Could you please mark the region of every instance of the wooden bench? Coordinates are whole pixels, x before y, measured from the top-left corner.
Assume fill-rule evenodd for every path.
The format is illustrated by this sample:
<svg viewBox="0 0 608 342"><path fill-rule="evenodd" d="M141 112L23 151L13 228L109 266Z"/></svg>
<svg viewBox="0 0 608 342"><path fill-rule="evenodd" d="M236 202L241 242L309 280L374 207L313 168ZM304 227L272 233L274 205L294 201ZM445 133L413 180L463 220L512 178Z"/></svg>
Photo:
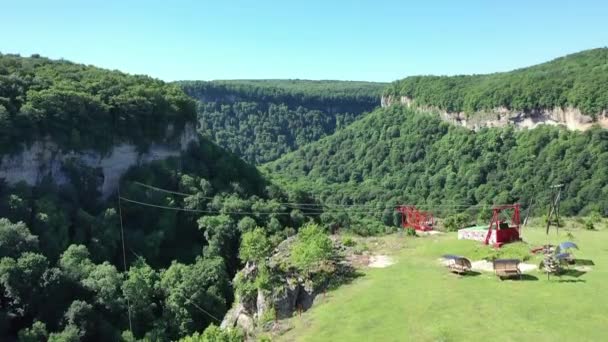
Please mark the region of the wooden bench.
<svg viewBox="0 0 608 342"><path fill-rule="evenodd" d="M517 276L521 279L521 273L518 267L520 260L516 259L496 259L493 263L494 270L496 275L501 279L509 278Z"/></svg>
<svg viewBox="0 0 608 342"><path fill-rule="evenodd" d="M466 274L466 273L471 271L471 263L467 258L456 256L449 256L451 257L445 259L447 260L446 266L451 272L456 273L460 275Z"/></svg>

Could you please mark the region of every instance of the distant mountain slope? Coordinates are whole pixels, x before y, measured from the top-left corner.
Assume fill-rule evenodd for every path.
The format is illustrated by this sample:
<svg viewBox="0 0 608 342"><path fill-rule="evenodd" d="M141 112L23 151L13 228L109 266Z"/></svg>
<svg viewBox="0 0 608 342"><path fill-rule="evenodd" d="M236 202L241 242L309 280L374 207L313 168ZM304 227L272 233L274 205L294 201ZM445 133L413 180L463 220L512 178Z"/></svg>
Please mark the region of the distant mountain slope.
<svg viewBox="0 0 608 342"><path fill-rule="evenodd" d="M549 185L560 183L566 184L566 191L563 196L562 210L567 216L594 209L608 215L608 131L597 128L582 133L551 126L545 126L532 130L517 131L510 128L483 129L475 132L442 122L438 117L420 113L402 105L377 110L335 134L282 157L264 167L268 173L279 177L286 186L305 188L315 192L325 203L364 204L371 208L400 203L468 206L478 204L506 203L519 202L526 205L534 198L543 203L547 202Z"/></svg>
<svg viewBox="0 0 608 342"><path fill-rule="evenodd" d="M199 81L188 81L178 82L186 93L200 101L198 110L202 133L220 145L243 157L247 161L254 163L261 163L273 160L288 152L306 144L317 140L352 122L363 113L370 111L380 105L380 96L386 84L381 83L337 81L281 80L232 80L207 82Z"/></svg>
<svg viewBox="0 0 608 342"><path fill-rule="evenodd" d="M599 117L606 118L608 111L608 47L584 51L561 57L546 63L507 72L483 75L435 76L414 76L392 83L384 92L384 103L398 102L415 104L424 107L433 107L452 113L465 112L469 118L488 111L501 115L516 111L532 114L546 110L551 111L557 108L564 109L568 108L575 109L595 119ZM563 113L545 113L556 121L562 121Z"/></svg>

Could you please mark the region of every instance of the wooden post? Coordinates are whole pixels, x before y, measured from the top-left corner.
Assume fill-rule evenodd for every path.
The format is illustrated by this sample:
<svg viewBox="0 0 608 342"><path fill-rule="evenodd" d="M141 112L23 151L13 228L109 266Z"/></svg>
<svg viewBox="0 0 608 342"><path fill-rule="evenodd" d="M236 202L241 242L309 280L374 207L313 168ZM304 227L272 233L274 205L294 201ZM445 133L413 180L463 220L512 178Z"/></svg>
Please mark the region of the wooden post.
<svg viewBox="0 0 608 342"><path fill-rule="evenodd" d="M559 220L559 204L561 197L561 191L564 184L559 184L551 186L552 192L547 218L546 233L548 236L550 227L552 223L552 218L555 214L556 226L556 234L558 233L560 221Z"/></svg>

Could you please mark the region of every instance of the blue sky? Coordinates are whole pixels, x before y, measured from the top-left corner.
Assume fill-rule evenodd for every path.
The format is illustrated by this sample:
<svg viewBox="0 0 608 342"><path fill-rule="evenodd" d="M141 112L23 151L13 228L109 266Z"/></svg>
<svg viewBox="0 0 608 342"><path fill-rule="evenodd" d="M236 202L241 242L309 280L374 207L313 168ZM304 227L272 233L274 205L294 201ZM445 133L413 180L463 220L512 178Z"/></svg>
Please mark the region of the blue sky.
<svg viewBox="0 0 608 342"><path fill-rule="evenodd" d="M193 79L285 78L389 81L417 74L461 74L505 71L542 62L568 53L608 45L608 1L491 1L356 1L307 0L295 1L232 1L228 0L170 1L92 1L0 0L0 52L27 55L34 53L133 73L146 74L166 80Z"/></svg>

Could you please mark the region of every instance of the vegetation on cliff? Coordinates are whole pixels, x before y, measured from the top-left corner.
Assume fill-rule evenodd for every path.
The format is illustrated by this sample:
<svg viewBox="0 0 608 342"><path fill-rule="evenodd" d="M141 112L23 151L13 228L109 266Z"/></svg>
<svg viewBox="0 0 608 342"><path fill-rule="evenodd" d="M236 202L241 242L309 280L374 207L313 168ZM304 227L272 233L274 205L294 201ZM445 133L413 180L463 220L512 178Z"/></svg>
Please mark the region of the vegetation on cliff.
<svg viewBox="0 0 608 342"><path fill-rule="evenodd" d="M218 324L233 300L231 279L244 262L239 259L240 234L254 232L266 242L265 249L271 248L296 231L308 219L316 219L318 213L307 213L306 197L297 192L286 193L268 182L252 167L234 155L202 138L179 158L172 158L132 169L121 181L122 206L118 207L114 196L106 203L94 196L100 180L85 167L73 170L74 179L69 185L58 187L47 181L33 188L22 184L12 187L2 185L0 190L0 225L0 301L4 304L0 310L0 337L43 334L59 338L74 336L83 341L128 339L174 340L201 330L211 323ZM124 228L125 256L120 240ZM302 203L302 207L283 205L288 202ZM244 259L252 254L242 250Z"/></svg>
<svg viewBox="0 0 608 342"><path fill-rule="evenodd" d="M62 60L52 60L35 55L28 58L15 55L0 55L0 145L4 151L16 148L16 142L28 142L48 136L58 144L72 149L103 148L120 141L127 141L142 145L167 138L169 124L174 127L173 134L178 134L185 121L193 121L195 117L195 103L179 87L145 76L127 74L117 71L111 71Z"/></svg>
<svg viewBox="0 0 608 342"><path fill-rule="evenodd" d="M508 72L479 75L435 76L414 76L392 83L385 91L384 96L405 96L414 100L416 104L436 107L451 112L463 112L470 113L502 107L513 110L529 111L539 109L548 109L571 106L579 109L584 113L593 116L608 110L608 48L601 48L580 52L555 59L549 62Z"/></svg>

